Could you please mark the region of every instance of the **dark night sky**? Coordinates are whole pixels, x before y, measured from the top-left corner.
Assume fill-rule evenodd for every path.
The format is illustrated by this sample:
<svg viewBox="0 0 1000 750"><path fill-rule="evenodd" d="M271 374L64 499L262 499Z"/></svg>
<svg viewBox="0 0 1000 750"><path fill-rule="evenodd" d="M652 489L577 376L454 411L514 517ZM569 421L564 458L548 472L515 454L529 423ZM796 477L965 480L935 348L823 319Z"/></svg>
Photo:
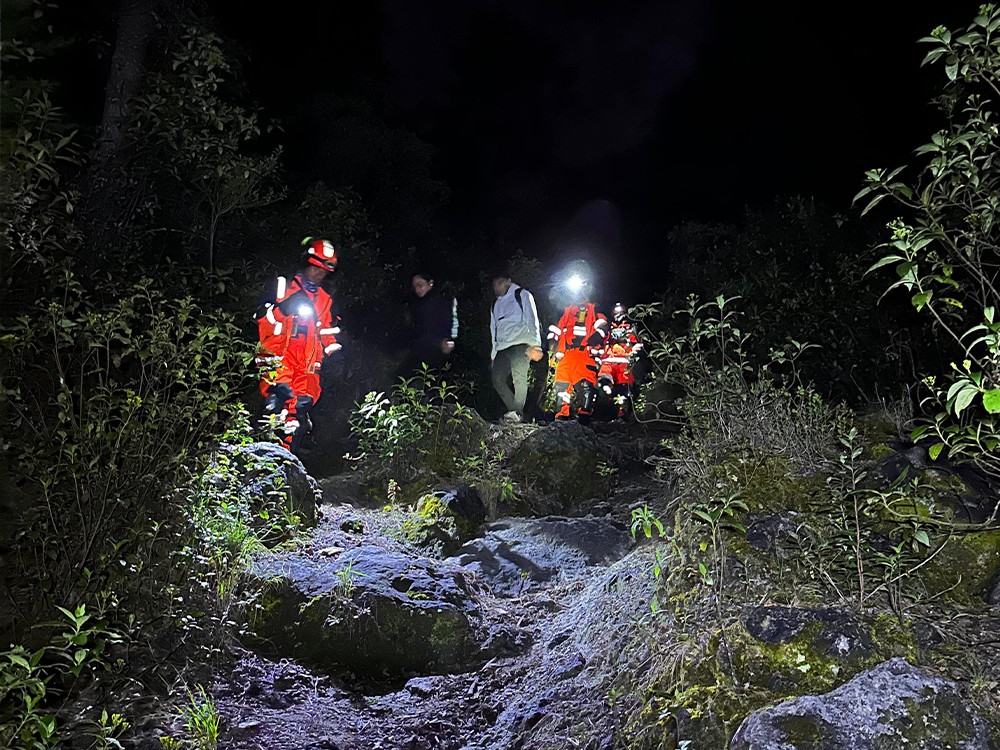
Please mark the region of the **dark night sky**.
<svg viewBox="0 0 1000 750"><path fill-rule="evenodd" d="M860 186L865 168L903 164L936 124L930 101L938 72L919 69L924 51L915 41L940 23L953 26L969 23L977 5L878 1L863 4L778 4L692 0L554 3L534 0L442 1L383 0L379 3L299 2L293 14L268 18L220 12L224 30L245 41L253 57L248 73L253 93L272 113L286 117L294 137L296 113L322 93L376 92L389 102L388 115L437 147L436 175L451 186L450 216L456 237L480 228L488 236L505 233L535 255L566 254L565 233L570 226L595 230L606 255L618 234L623 240L621 275L662 271L661 248L670 226L686 218L720 219L737 217L745 206L768 204L776 194L804 194L844 209ZM290 154L307 165L309 153Z"/></svg>
<svg viewBox="0 0 1000 750"><path fill-rule="evenodd" d="M753 3L716 0L643 0L563 3L515 0L341 3L302 0L286 15L254 15L225 3L219 13L223 31L243 41L253 57L247 73L252 93L271 113L286 119L291 142L290 165L307 167L312 155L295 147L297 119L319 97L331 93L376 98L389 122L409 128L437 148L434 175L451 186L450 225L456 239L478 230L490 238L504 235L538 257L564 256L575 251L566 235L583 236L595 247L601 267L617 266L616 276L656 278L663 270L662 248L669 228L684 218L723 219L738 217L745 206L766 205L778 194L803 194L844 210L862 183L865 168L903 164L938 124L930 100L941 73L919 68L925 49L915 41L937 25L965 26L979 6L878 0L864 4Z"/></svg>

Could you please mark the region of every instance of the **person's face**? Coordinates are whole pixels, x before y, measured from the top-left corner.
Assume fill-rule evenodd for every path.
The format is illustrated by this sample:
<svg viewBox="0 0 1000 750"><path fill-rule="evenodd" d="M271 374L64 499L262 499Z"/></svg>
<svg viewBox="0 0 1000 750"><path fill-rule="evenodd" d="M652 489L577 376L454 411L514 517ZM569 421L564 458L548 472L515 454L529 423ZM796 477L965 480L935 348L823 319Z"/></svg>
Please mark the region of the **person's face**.
<svg viewBox="0 0 1000 750"><path fill-rule="evenodd" d="M507 292L511 284L511 279L507 278L497 278L492 281L492 286L496 297L501 297Z"/></svg>
<svg viewBox="0 0 1000 750"><path fill-rule="evenodd" d="M431 279L430 281L421 276L417 275L411 278L411 285L413 290L417 297L422 298L430 291L433 286L433 282Z"/></svg>
<svg viewBox="0 0 1000 750"><path fill-rule="evenodd" d="M305 274L306 279L314 283L320 283L326 278L329 272L325 269L315 265L310 264L306 267Z"/></svg>

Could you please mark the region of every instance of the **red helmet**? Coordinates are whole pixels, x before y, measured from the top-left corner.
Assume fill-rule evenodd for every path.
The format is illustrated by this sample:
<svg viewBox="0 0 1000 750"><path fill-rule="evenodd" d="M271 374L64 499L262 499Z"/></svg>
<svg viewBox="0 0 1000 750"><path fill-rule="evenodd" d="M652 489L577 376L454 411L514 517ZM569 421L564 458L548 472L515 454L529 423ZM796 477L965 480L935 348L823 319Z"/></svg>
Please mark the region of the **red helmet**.
<svg viewBox="0 0 1000 750"><path fill-rule="evenodd" d="M306 248L305 256L308 263L319 267L331 272L336 271L337 261L337 256L333 244L327 240L308 237L301 242Z"/></svg>

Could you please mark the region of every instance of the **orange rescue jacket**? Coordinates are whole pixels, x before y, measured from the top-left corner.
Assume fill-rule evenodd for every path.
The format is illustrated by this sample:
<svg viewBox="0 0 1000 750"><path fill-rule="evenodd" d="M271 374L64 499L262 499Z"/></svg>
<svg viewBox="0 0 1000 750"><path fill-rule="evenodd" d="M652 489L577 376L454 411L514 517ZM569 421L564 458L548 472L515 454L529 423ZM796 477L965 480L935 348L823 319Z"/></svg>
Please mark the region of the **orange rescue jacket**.
<svg viewBox="0 0 1000 750"><path fill-rule="evenodd" d="M279 277L273 295L262 303L255 316L258 322L259 346L257 361L259 366L275 370L288 350L294 349L304 362L317 369L324 356L340 348L335 335L340 332L331 318L332 298L321 286L313 293L308 292L297 275L290 282L284 277Z"/></svg>

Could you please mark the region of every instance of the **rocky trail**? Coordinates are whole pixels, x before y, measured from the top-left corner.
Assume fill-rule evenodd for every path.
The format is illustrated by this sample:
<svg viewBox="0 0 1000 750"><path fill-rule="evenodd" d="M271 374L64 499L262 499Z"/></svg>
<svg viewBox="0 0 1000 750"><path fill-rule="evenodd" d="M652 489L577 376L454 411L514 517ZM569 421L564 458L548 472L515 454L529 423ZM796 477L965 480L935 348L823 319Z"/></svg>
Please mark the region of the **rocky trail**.
<svg viewBox="0 0 1000 750"><path fill-rule="evenodd" d="M943 560L921 586L937 585L940 596L915 589L897 612L814 596L810 575L817 570L809 545L827 545L837 532L823 477L757 470L757 507L729 537L728 588L717 587L697 564L711 547L703 527L689 525L687 542L673 487L653 469L665 436L641 425L599 424L589 430L574 422L554 425L477 425L472 445L483 443L517 482L519 514L493 496L487 504L470 485L441 483L427 493L428 475L409 475L411 490L386 487L385 474L340 473L314 480L297 460L285 464L290 494L319 505L316 525L293 540L257 556L245 579L253 600L246 634L211 689L223 724L219 747L235 750L617 750L621 748L736 750L881 750L892 747L998 750L994 708L1000 679L1000 619L996 615L998 529L948 538L935 554ZM953 508L987 507L996 500L957 474L913 462L913 447L890 447L872 462L873 471L897 475L902 464L924 473L926 506L947 519ZM672 552L631 533L632 511L646 508L665 525ZM275 447L256 443L245 450L268 453Z"/></svg>
<svg viewBox="0 0 1000 750"><path fill-rule="evenodd" d="M319 522L293 549L272 552L259 560L252 573L264 592L255 628L260 638L240 650L232 671L220 676L213 692L226 729L219 746L236 750L376 750L613 747L617 723L610 700L624 631L648 612L653 586L649 554L634 542L627 526L631 508L664 489L635 455L618 457L620 475L610 498L576 507L576 515L533 518L504 517L487 523L452 555L433 557L401 540L399 520L362 503L338 502L338 478L319 481L325 492ZM517 440L541 427L524 425L502 428ZM542 728L546 739L529 739Z"/></svg>

